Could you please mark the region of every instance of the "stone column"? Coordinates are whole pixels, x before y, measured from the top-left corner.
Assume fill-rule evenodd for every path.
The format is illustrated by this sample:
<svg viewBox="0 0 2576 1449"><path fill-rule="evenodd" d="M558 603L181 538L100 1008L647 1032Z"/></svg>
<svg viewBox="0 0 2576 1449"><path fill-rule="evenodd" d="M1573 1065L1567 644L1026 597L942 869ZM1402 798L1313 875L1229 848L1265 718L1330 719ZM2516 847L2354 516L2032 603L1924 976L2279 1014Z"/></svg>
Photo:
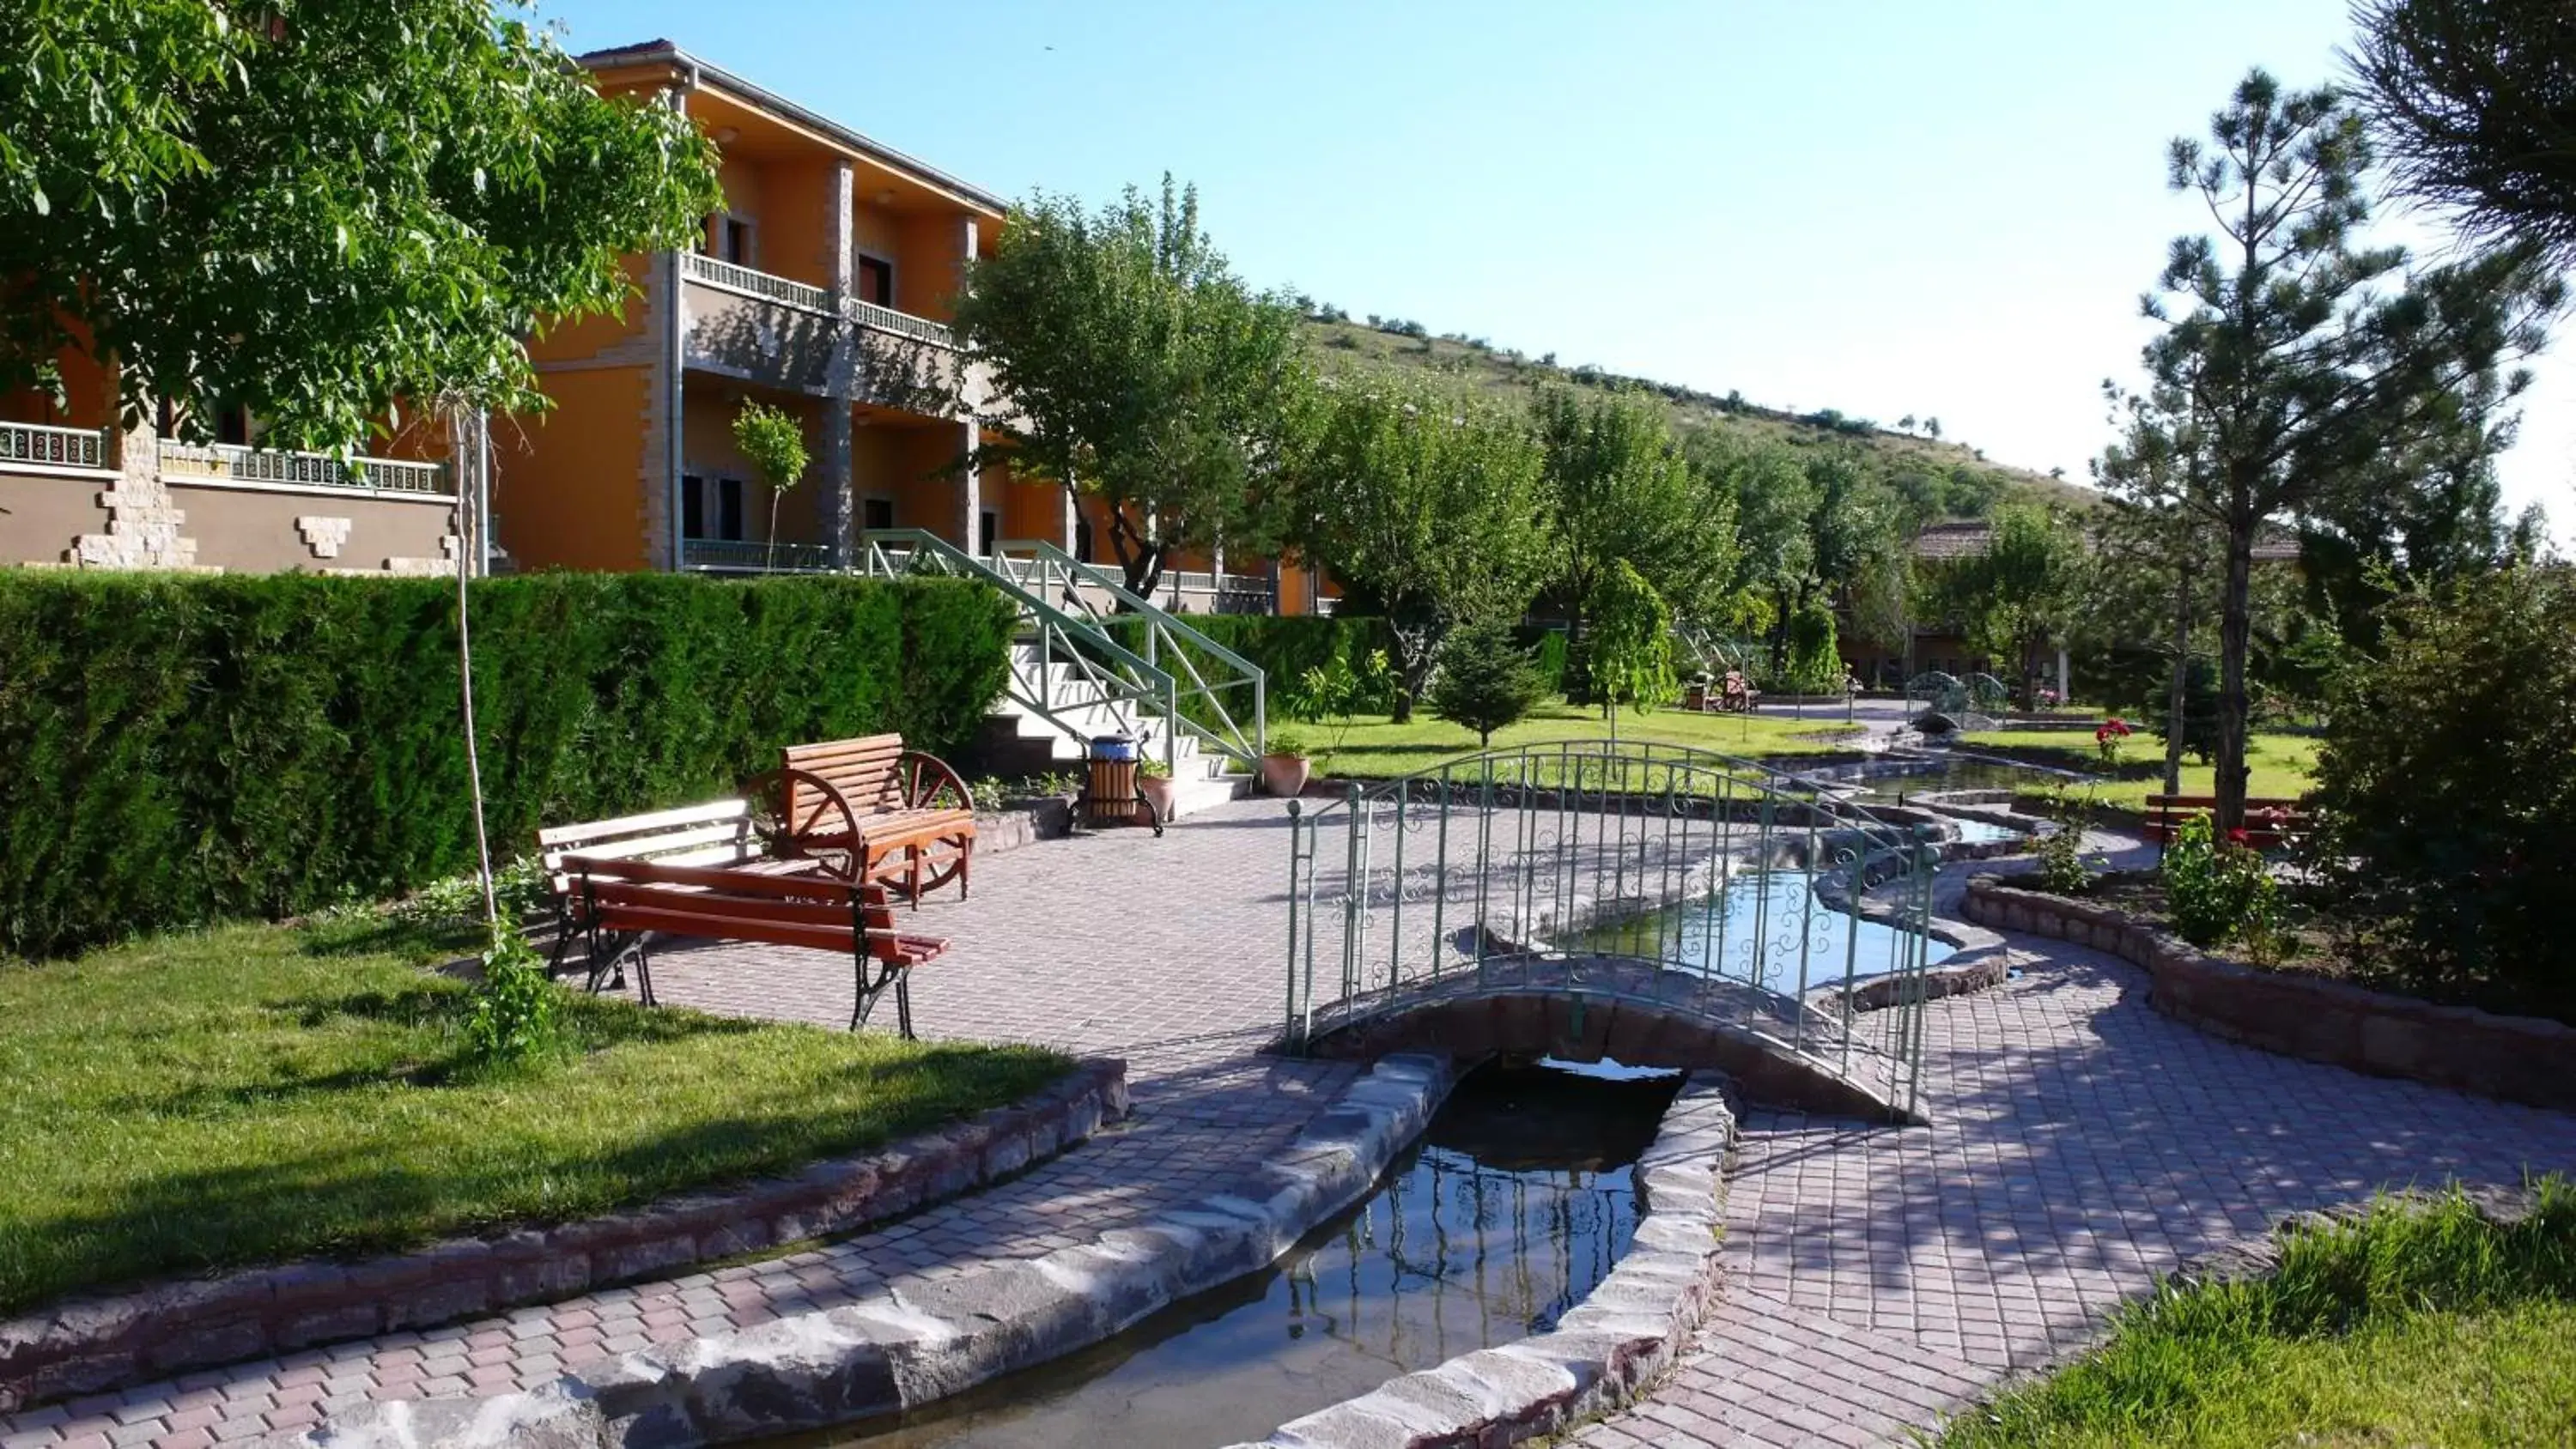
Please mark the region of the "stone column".
<svg viewBox="0 0 2576 1449"><path fill-rule="evenodd" d="M1061 510L1061 547L1067 555L1078 557L1080 518L1079 502L1073 490L1058 485Z"/></svg>
<svg viewBox="0 0 2576 1449"><path fill-rule="evenodd" d="M970 554L980 556L980 514L982 510L980 429L972 419L960 421L962 453L965 460L956 497L956 539L960 548Z"/></svg>
<svg viewBox="0 0 2576 1449"><path fill-rule="evenodd" d="M832 566L846 566L852 556L851 529L854 507L852 396L856 341L854 326L845 319L834 322L833 356L828 366L817 462L818 514L821 538ZM831 295L836 313L853 288L855 265L853 241L854 166L847 158L835 158L827 179L825 213L821 219Z"/></svg>
<svg viewBox="0 0 2576 1449"><path fill-rule="evenodd" d="M195 566L196 540L179 537L179 526L186 521L161 477L157 434L146 407L138 425L122 432L116 443L118 481L99 495L99 504L109 511L106 533L78 536L72 554L73 561L85 567L148 568L185 568Z"/></svg>

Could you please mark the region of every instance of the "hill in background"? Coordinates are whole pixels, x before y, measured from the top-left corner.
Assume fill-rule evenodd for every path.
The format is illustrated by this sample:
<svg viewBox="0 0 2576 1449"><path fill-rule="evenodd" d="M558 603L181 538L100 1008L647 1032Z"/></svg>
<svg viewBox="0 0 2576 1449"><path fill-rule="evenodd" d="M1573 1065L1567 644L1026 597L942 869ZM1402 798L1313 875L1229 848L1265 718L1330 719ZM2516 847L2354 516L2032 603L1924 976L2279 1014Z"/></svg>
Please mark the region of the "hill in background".
<svg viewBox="0 0 2576 1449"><path fill-rule="evenodd" d="M1609 373L1593 367L1559 367L1551 355L1535 359L1458 334L1432 335L1420 324L1393 318L1355 322L1331 310L1310 313L1307 320L1310 341L1328 367L1341 360L1424 369L1495 394L1521 395L1534 385L1552 384L1598 388L1631 386L1664 398L1678 431L1719 430L1799 448L1845 445L1858 448L1895 480L1926 474L1946 480L1944 514L1972 516L1984 514L1996 500L2019 495L2038 501L2080 505L2098 499L2096 491L2049 475L1989 462L1970 446L1845 416L1830 409L1800 415L1751 403L1735 392L1723 397L1673 384Z"/></svg>

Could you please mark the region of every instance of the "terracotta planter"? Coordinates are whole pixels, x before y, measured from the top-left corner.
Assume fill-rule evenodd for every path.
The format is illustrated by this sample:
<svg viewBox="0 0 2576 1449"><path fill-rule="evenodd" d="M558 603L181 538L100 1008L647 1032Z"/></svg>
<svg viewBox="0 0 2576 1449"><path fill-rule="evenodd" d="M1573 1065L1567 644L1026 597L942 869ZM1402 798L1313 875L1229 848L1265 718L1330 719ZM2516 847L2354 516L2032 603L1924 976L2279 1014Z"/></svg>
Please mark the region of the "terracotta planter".
<svg viewBox="0 0 2576 1449"><path fill-rule="evenodd" d="M1310 776L1312 763L1304 756L1290 754L1270 754L1263 757L1261 763L1261 778L1265 793L1279 798L1294 798L1301 794Z"/></svg>
<svg viewBox="0 0 2576 1449"><path fill-rule="evenodd" d="M1176 796L1175 782L1169 777L1147 776L1139 780L1138 785L1150 814L1140 810L1139 824L1158 825L1171 819Z"/></svg>

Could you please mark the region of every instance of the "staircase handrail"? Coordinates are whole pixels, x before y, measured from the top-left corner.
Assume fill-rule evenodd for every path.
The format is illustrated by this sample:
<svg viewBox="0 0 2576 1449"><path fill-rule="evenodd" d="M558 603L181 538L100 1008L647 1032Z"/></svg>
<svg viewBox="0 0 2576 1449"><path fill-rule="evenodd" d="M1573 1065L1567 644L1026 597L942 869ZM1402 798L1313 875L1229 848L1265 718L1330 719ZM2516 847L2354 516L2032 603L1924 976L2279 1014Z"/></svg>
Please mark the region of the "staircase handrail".
<svg viewBox="0 0 2576 1449"><path fill-rule="evenodd" d="M1017 605L1024 620L1035 623L1039 633L1035 684L1013 677L1015 700L1070 733L1080 733L1054 706L1051 664L1059 662L1055 645L1063 641L1062 659L1092 683L1100 693L1099 703L1117 717L1116 701L1144 702L1158 708L1166 720L1180 723L1178 683L1171 674L1123 645L1089 620L1060 608L1007 572L971 556L935 534L919 529L868 529L857 571L866 576L891 578L926 571L975 580L996 588ZM1162 742L1165 768L1177 767L1177 729L1165 729ZM1090 650L1106 656L1127 671L1104 669ZM1140 722L1120 721L1132 729Z"/></svg>
<svg viewBox="0 0 2576 1449"><path fill-rule="evenodd" d="M994 546L994 562L1002 573L1022 554L1035 566L1030 575L1011 575L1022 586L1048 590L1061 578L1065 594L1105 637L1114 622L1124 617L1144 621L1146 663L1161 670L1167 653L1188 678L1184 696L1202 700L1217 719L1213 727L1175 714L1174 720L1216 751L1254 767L1266 751L1266 670L1123 585L1122 580L1044 540L1003 540ZM1251 728L1248 736L1220 693L1248 686L1252 691ZM1212 686L1192 655L1195 649L1232 673ZM1117 614L1103 614L1083 592L1086 587L1106 594L1122 608Z"/></svg>

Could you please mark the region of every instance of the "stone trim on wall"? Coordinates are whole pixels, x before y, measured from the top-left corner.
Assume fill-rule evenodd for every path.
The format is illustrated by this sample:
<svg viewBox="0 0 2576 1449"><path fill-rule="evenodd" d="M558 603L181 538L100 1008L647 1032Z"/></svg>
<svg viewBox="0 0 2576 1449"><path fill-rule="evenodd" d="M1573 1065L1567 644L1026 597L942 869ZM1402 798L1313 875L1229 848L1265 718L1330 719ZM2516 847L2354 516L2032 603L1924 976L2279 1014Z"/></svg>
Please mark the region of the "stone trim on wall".
<svg viewBox="0 0 2576 1449"><path fill-rule="evenodd" d="M1726 1169L1735 1127L1721 1074L1693 1072L1634 1171L1645 1207L1630 1249L1600 1284L1549 1333L1456 1357L1431 1370L1401 1375L1369 1393L1294 1420L1251 1449L1489 1449L1559 1432L1571 1424L1621 1408L1669 1368L1720 1293Z"/></svg>
<svg viewBox="0 0 2576 1449"><path fill-rule="evenodd" d="M2445 1006L2316 977L2267 971L2212 956L2117 909L2007 886L1992 876L1972 879L1960 906L1963 916L1997 928L2055 937L2121 957L2147 970L2153 983L2151 1003L2157 1010L2213 1035L2277 1053L2374 1075L2408 1079L2536 1106L2576 1111L2576 1026L2537 1018L2501 1016L2465 1007Z"/></svg>
<svg viewBox="0 0 2576 1449"><path fill-rule="evenodd" d="M473 1445L611 1446L660 1449L767 1437L911 1409L1112 1336L1168 1304L1265 1267L1320 1223L1358 1201L1425 1126L1452 1084L1449 1058L1422 1054L1382 1060L1234 1194L1221 1194L1038 1258L992 1260L938 1277L901 1279L888 1290L844 1307L790 1316L741 1331L667 1344L576 1370L539 1389L507 1394L373 1402L298 1431L254 1441L259 1449L305 1449L362 1444L388 1449ZM1698 1181L1677 1165L1670 1192L1683 1199Z"/></svg>
<svg viewBox="0 0 2576 1449"><path fill-rule="evenodd" d="M0 1412L143 1382L181 1371L280 1354L328 1342L438 1325L520 1305L554 1301L613 1284L861 1228L1009 1175L1086 1139L1128 1109L1124 1061L1087 1058L1054 1085L1020 1102L864 1155L818 1162L797 1175L666 1199L628 1212L490 1237L449 1240L414 1252L349 1263L311 1261L64 1302L0 1324Z"/></svg>

